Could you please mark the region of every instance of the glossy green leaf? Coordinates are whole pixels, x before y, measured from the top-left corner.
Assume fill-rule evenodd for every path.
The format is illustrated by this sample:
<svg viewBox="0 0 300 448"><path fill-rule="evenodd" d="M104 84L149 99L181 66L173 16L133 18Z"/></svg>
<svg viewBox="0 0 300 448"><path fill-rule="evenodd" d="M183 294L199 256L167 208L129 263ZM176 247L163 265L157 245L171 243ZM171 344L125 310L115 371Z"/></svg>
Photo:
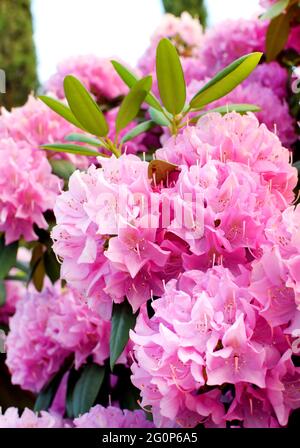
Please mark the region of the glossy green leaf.
<svg viewBox="0 0 300 448"><path fill-rule="evenodd" d="M43 96L39 96L40 100L42 101L51 109L66 120L74 125L79 128L84 130L84 129L72 112L66 105L55 99L51 97L45 96L41 95Z"/></svg>
<svg viewBox="0 0 300 448"><path fill-rule="evenodd" d="M127 301L122 302L124 303L113 305L112 322L111 334L110 339L110 365L112 372L116 362L123 351L128 341L129 337L129 331L134 327L136 320L136 315L132 311L131 307Z"/></svg>
<svg viewBox="0 0 300 448"><path fill-rule="evenodd" d="M217 107L212 109L206 110L194 117L189 120L190 123L196 123L199 119L200 118L208 113L216 112L221 114L223 115L231 112L234 111L240 114L244 114L248 112L258 112L262 109L261 108L255 105L247 104L227 104L229 105Z"/></svg>
<svg viewBox="0 0 300 448"><path fill-rule="evenodd" d="M153 121L160 126L164 126L168 127L170 124L170 122L163 113L156 110L152 108L149 108L149 111L152 122ZM168 115L168 112L167 113Z"/></svg>
<svg viewBox="0 0 300 448"><path fill-rule="evenodd" d="M162 102L166 109L173 115L179 114L185 106L186 94L186 88L184 76L180 60L176 49L168 39L164 38L158 44L156 56L156 71L159 91Z"/></svg>
<svg viewBox="0 0 300 448"><path fill-rule="evenodd" d="M110 61L114 67L116 71L124 82L129 88L132 88L135 83L140 79L127 68L118 62L114 60ZM149 92L146 97L145 102L155 109L160 110L162 110L162 106L160 105L159 101L152 92Z"/></svg>
<svg viewBox="0 0 300 448"><path fill-rule="evenodd" d="M44 260L45 272L53 284L60 278L60 266L54 253L52 249L48 250L44 253Z"/></svg>
<svg viewBox="0 0 300 448"><path fill-rule="evenodd" d="M74 389L78 380L79 380L81 372L80 370L77 370L73 367L70 371L68 377L67 385L66 400L66 406L67 416L72 419L74 419L73 401L73 397Z"/></svg>
<svg viewBox="0 0 300 448"><path fill-rule="evenodd" d="M106 136L109 131L108 125L102 112L99 107L90 94L79 80L71 75L67 75L64 80L64 89L67 100L71 110L76 118L87 131L96 136Z"/></svg>
<svg viewBox="0 0 300 448"><path fill-rule="evenodd" d="M263 20L268 20L272 19L276 17L280 14L284 12L289 4L289 0L279 0L270 7L260 18Z"/></svg>
<svg viewBox="0 0 300 448"><path fill-rule="evenodd" d="M68 153L87 156L91 156L96 157L100 155L97 151L93 150L93 149L82 146L70 144L62 144L58 143L56 144L52 144L42 145L41 147L42 149L51 151Z"/></svg>
<svg viewBox="0 0 300 448"><path fill-rule="evenodd" d="M102 383L104 379L105 372L105 368L100 366L97 364L92 363L84 366L81 375L74 388L73 395L73 413L75 417L85 413L90 410L94 403L101 387Z"/></svg>
<svg viewBox="0 0 300 448"><path fill-rule="evenodd" d="M32 252L32 254L30 263L31 271L29 276L28 283L32 281L37 291L42 291L44 282L45 274L44 255L44 251L43 246L41 243L37 243Z"/></svg>
<svg viewBox="0 0 300 448"><path fill-rule="evenodd" d="M238 59L221 71L197 92L190 102L190 106L195 110L201 109L204 106L224 96L230 92L245 79L246 79L255 68L261 59L262 53L256 52L244 56Z"/></svg>
<svg viewBox="0 0 300 448"><path fill-rule="evenodd" d="M50 159L49 162L52 168L52 172L56 175L62 179L67 181L76 169L75 165L74 165L70 162L66 160L62 160Z"/></svg>
<svg viewBox="0 0 300 448"><path fill-rule="evenodd" d="M117 115L116 122L116 132L118 133L128 125L132 121L135 119L140 109L140 108L152 86L152 76L147 76L134 84L129 93L122 102Z"/></svg>
<svg viewBox="0 0 300 448"><path fill-rule="evenodd" d="M5 305L6 299L6 289L5 284L3 279L0 279L0 307L4 305Z"/></svg>
<svg viewBox="0 0 300 448"><path fill-rule="evenodd" d="M151 120L149 120L141 123L132 129L122 138L121 142L124 143L131 140L141 134L148 131L154 127L155 125L155 123Z"/></svg>
<svg viewBox="0 0 300 448"><path fill-rule="evenodd" d="M275 59L279 53L283 50L288 39L289 34L290 30L290 19L289 14L282 14L273 19L269 25L267 32L266 39L266 51L267 61L269 62Z"/></svg>
<svg viewBox="0 0 300 448"><path fill-rule="evenodd" d="M73 134L70 134L65 137L65 141L74 142L86 143L92 146L100 147L104 147L103 143L101 141L91 137L87 136L83 134L75 133L71 133Z"/></svg>
<svg viewBox="0 0 300 448"><path fill-rule="evenodd" d="M18 242L15 242L8 245L5 245L5 240L3 235L0 240L0 279L4 279L5 277L9 272L12 267L15 266L18 247Z"/></svg>

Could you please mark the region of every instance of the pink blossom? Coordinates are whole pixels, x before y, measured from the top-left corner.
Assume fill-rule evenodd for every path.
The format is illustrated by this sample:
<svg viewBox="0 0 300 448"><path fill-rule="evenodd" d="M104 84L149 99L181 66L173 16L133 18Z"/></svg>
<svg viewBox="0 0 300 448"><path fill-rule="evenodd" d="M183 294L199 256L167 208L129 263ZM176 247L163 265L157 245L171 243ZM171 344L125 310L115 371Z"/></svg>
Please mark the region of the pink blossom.
<svg viewBox="0 0 300 448"><path fill-rule="evenodd" d="M291 350L287 350L282 356L279 362L275 368L271 370L267 379L267 392L270 402L271 402L279 422L283 426L287 424L289 415L292 410L299 408L300 404L300 395L299 391L300 377L300 367L295 367L291 359Z"/></svg>
<svg viewBox="0 0 300 448"><path fill-rule="evenodd" d="M114 406L110 406L106 408L100 405L96 405L87 413L75 419L74 422L75 427L80 428L152 428L154 424L147 420L145 414L142 410L132 411L126 410L122 410Z"/></svg>
<svg viewBox="0 0 300 448"><path fill-rule="evenodd" d="M57 225L53 230L54 250L62 260L62 276L90 300L95 305L94 295L97 294L99 301L108 305L105 309L109 315L109 301L122 302L126 294L135 311L154 291L162 293L162 281L170 250L160 247L164 240L160 237L159 216L151 213L152 206L156 212L159 208L159 193L152 190L151 183L148 177L148 163L132 155L124 155L119 158L101 159L101 168L97 169L92 166L87 173L75 172L70 179L69 190L59 197L55 207Z"/></svg>
<svg viewBox="0 0 300 448"><path fill-rule="evenodd" d="M161 416L175 421L179 425L189 425L184 416L187 410L194 416L189 420L196 425L206 421L209 416L214 424L220 424L224 416L224 409L221 400L221 392L217 387L207 393L205 384L216 385L221 384L221 380L214 378L210 369L212 356L216 356L224 350L238 352L236 356L240 356L242 372L248 372L242 377L235 377L235 364L229 364L223 368L224 372L232 372L228 382L251 381L255 378L262 385L266 366L260 372L258 368L263 366L265 357L263 348L254 342L246 342L245 327L240 327L242 319L249 329L255 325L254 312L246 302L247 293L243 286L243 278L234 278L227 269L219 267L203 273L199 271L186 272L177 280L172 280L167 284L165 294L159 299L153 302L152 306L155 312L154 317L149 319L144 305L141 309L135 330L129 335L134 343L134 354L136 361L132 366L133 375L132 380L135 386L141 390L142 406L159 407ZM250 368L243 367L243 358L250 353L256 357L249 363L257 363L257 369L252 372ZM218 351L213 351L221 338L226 347ZM236 342L235 326L243 339L238 347Z"/></svg>
<svg viewBox="0 0 300 448"><path fill-rule="evenodd" d="M54 112L40 100L30 95L27 102L23 107L14 108L9 112L2 108L0 118L0 140L10 137L17 143L30 145L35 154L38 150L41 145L63 142L65 137L73 132L81 132L81 131ZM64 153L44 152L44 157L53 157L56 159L65 159L70 161L75 164L78 168L86 168L88 165L88 158L84 156L80 156Z"/></svg>
<svg viewBox="0 0 300 448"><path fill-rule="evenodd" d="M13 407L9 407L4 413L0 412L0 428L15 428L13 429L22 428L66 428L71 426L69 422L65 421L58 415L53 413L49 413L45 411L41 411L40 414L34 413L31 409L26 408L20 416L18 409Z"/></svg>
<svg viewBox="0 0 300 448"><path fill-rule="evenodd" d="M211 77L235 60L249 53L257 51L264 51L266 31L269 22L254 18L255 19L248 19L228 20L221 22L206 32L199 52L198 57L207 70L206 75Z"/></svg>
<svg viewBox="0 0 300 448"><path fill-rule="evenodd" d="M226 96L210 104L209 108L224 106L228 104L252 104L258 106L261 110L255 113L260 123L264 123L270 131L276 133L284 145L289 146L296 141L297 137L295 131L296 122L289 112L289 107L286 99L281 90L286 89L285 85L281 83L280 78L273 77L273 86L268 86L270 78L265 76L265 70L258 70L258 75L254 72L252 77L250 76L249 80L240 85ZM189 88L190 94L196 93L203 83L193 82ZM263 81L260 75L264 76Z"/></svg>
<svg viewBox="0 0 300 448"><path fill-rule="evenodd" d="M297 182L297 171L289 164L290 152L283 147L279 139L267 129L264 124L260 125L256 117L249 113L245 117L233 112L222 116L216 113L210 113L201 118L195 127L188 127L176 137L171 137L156 153L158 158L180 165L185 164L189 166L196 164L203 166L208 159L220 160L224 162L228 160L237 162L243 166L249 166L251 170L259 174L264 179L264 183L269 183L272 192L277 196L280 202L283 196L287 202L285 206L295 198L292 192Z"/></svg>
<svg viewBox="0 0 300 448"><path fill-rule="evenodd" d="M6 245L22 237L27 241L37 240L37 237L33 229L34 224L41 228L48 228L48 225L42 213L53 208L55 201L60 189L61 184L59 179L51 173L51 167L42 152L32 150L32 147L24 141L15 142L12 138L1 139L0 148L0 169L1 173L0 188L0 231L5 232Z"/></svg>
<svg viewBox="0 0 300 448"><path fill-rule="evenodd" d="M236 396L229 409L226 416L226 420L230 421L237 420L241 422L243 428L272 428L279 427L279 425L271 405L267 396L266 391L262 389L260 390L251 386L242 383L237 385L236 386Z"/></svg>
<svg viewBox="0 0 300 448"><path fill-rule="evenodd" d="M80 367L86 360L89 355L93 356L93 361L101 365L109 355L109 335L110 323L100 319L98 315L92 312L79 296L70 290L60 290L59 285L46 287L42 293L29 292L18 302L16 312L10 321L10 331L7 338L7 364L11 373L13 384L17 384L28 390L38 392L59 369L68 356L74 354L76 368Z"/></svg>

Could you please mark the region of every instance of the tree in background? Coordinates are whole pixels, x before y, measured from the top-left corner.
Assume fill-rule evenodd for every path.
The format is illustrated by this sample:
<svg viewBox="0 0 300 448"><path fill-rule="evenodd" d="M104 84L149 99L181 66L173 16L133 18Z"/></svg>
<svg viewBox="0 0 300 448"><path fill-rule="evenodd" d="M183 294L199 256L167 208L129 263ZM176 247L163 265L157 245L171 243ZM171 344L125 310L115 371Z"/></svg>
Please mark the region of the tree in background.
<svg viewBox="0 0 300 448"><path fill-rule="evenodd" d="M163 3L165 11L174 15L179 16L183 11L187 11L193 16L198 16L201 23L204 27L206 26L207 12L204 0L163 0Z"/></svg>
<svg viewBox="0 0 300 448"><path fill-rule="evenodd" d="M0 104L9 109L14 106L18 106L25 103L28 95L31 91L35 90L37 86L36 57L33 36L32 18L30 6L30 0L0 0L0 68L4 70L6 74L6 93L0 95Z"/></svg>

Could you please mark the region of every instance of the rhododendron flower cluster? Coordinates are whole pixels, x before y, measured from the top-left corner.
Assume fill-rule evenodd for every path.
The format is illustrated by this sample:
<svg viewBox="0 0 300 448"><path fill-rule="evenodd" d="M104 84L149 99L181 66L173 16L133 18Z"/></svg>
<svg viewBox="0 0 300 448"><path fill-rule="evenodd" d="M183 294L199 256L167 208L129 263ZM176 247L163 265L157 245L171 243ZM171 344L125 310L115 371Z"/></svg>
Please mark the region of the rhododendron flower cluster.
<svg viewBox="0 0 300 448"><path fill-rule="evenodd" d="M62 428L71 426L67 424L60 415L49 413L45 411L41 411L40 415L36 414L31 410L27 408L23 411L22 415L19 415L19 412L17 408L8 408L4 413L0 413L0 428L53 428Z"/></svg>
<svg viewBox="0 0 300 448"><path fill-rule="evenodd" d="M142 410L133 411L123 410L114 406L110 406L106 408L100 405L94 407L87 413L74 420L75 427L80 428L149 428L153 427L153 423L152 423L146 419L145 414Z"/></svg>
<svg viewBox="0 0 300 448"><path fill-rule="evenodd" d="M54 373L58 371L68 356L74 355L75 365L77 369L85 362L88 356L92 356L95 363L102 365L109 354L109 335L110 323L102 319L91 311L75 292L68 290L60 290L59 285L53 286L47 286L41 294L29 290L16 306L16 312L10 321L10 332L6 340L7 350L7 364L12 375L12 383L20 385L25 389L37 392L46 384Z"/></svg>
<svg viewBox="0 0 300 448"><path fill-rule="evenodd" d="M26 143L37 153L40 146L48 143L63 142L66 136L74 132L78 132L77 128L55 113L39 100L30 95L27 102L23 107L13 108L10 112L2 108L0 118L0 143L3 139L12 138L16 144L22 145ZM70 161L79 168L86 168L88 165L88 160L84 157L60 152L50 154L56 159L65 159Z"/></svg>
<svg viewBox="0 0 300 448"><path fill-rule="evenodd" d="M49 210L53 209L56 198L60 190L61 184L60 179L51 173L51 167L46 158L42 152L34 150L30 144L24 140L16 141L11 136L0 140L0 170L1 174L0 187L0 231L5 233L6 245L22 237L27 241L36 240L37 236L34 231L33 226L35 224L42 228L48 228L48 225L44 217L43 213Z"/></svg>

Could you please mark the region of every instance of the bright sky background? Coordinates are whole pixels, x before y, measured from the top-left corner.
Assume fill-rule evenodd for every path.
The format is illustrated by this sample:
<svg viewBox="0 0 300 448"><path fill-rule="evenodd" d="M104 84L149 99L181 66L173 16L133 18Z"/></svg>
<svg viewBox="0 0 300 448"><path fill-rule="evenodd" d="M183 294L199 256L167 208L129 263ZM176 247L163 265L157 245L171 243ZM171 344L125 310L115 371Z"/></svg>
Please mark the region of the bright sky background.
<svg viewBox="0 0 300 448"><path fill-rule="evenodd" d="M58 62L69 56L80 54L94 54L107 57L118 56L133 66L147 47L151 36L163 13L162 0L33 0L33 10L36 48L37 46L39 76L41 81L45 81L53 73ZM209 24L211 25L227 18L251 17L258 9L259 0L206 0L209 12Z"/></svg>

